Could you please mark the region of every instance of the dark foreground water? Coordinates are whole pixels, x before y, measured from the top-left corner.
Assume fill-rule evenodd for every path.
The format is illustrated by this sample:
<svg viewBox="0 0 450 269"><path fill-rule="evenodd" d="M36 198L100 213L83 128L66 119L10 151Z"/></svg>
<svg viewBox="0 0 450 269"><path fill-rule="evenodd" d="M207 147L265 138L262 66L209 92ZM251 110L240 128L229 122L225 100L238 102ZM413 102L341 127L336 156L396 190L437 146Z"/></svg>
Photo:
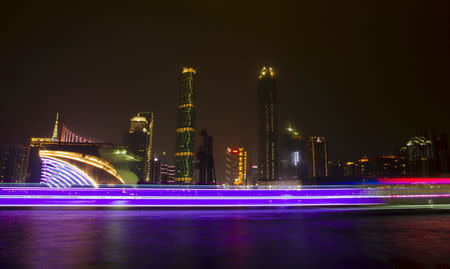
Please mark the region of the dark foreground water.
<svg viewBox="0 0 450 269"><path fill-rule="evenodd" d="M450 268L450 214L374 214L342 212L331 212L324 210L277 209L273 210L80 210L31 210L0 210L0 268L173 268L365 268Z"/></svg>

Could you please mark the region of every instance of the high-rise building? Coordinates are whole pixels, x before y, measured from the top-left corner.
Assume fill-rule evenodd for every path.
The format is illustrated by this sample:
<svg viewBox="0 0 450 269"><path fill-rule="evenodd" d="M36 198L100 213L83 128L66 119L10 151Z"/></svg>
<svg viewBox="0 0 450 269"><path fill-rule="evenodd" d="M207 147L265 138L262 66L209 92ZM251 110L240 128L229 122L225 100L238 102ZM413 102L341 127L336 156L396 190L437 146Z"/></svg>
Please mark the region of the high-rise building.
<svg viewBox="0 0 450 269"><path fill-rule="evenodd" d="M161 161L160 159L155 157L153 161L152 162L152 174L151 179L152 177L152 183L155 184L161 184Z"/></svg>
<svg viewBox="0 0 450 269"><path fill-rule="evenodd" d="M317 136L311 136L304 140L301 159L301 180L307 179L323 177L328 176L328 154L327 143L325 137Z"/></svg>
<svg viewBox="0 0 450 269"><path fill-rule="evenodd" d="M152 173L153 173L152 179L152 183L157 184L174 184L175 182L175 166L168 163L168 157L166 152L162 152L159 156L154 158L153 165Z"/></svg>
<svg viewBox="0 0 450 269"><path fill-rule="evenodd" d="M300 134L300 132L290 125L282 130L280 140L280 150L279 148L281 163L280 161L279 174L280 178L284 180L299 180L301 175L301 159L303 154L302 145L304 142Z"/></svg>
<svg viewBox="0 0 450 269"><path fill-rule="evenodd" d="M272 67L263 67L258 76L258 119L259 123L258 136L258 166L260 170L260 175L259 182L263 184L266 182L270 182L278 179L278 152L277 123L277 108L276 85L276 74Z"/></svg>
<svg viewBox="0 0 450 269"><path fill-rule="evenodd" d="M344 168L344 176L346 177L355 178L357 173L356 171L357 169L355 162L351 161L349 161L345 163Z"/></svg>
<svg viewBox="0 0 450 269"><path fill-rule="evenodd" d="M181 78L180 97L179 101L177 122L176 137L175 162L176 174L176 182L183 184L192 184L194 175L195 145L195 120L196 112L195 81L196 73L195 69L186 67L182 69Z"/></svg>
<svg viewBox="0 0 450 269"><path fill-rule="evenodd" d="M328 176L328 158L327 143L325 137L321 137L317 136L318 137L310 137L311 152L312 158L312 176L315 177L319 177Z"/></svg>
<svg viewBox="0 0 450 269"><path fill-rule="evenodd" d="M233 148L228 147L226 153L226 160L225 175L226 185L248 185L247 178L247 153L243 147L239 147Z"/></svg>
<svg viewBox="0 0 450 269"><path fill-rule="evenodd" d="M257 165L252 165L248 167L247 178L247 185L254 185L257 183L259 176L259 170Z"/></svg>
<svg viewBox="0 0 450 269"><path fill-rule="evenodd" d="M441 177L450 175L450 153L449 148L448 137L446 133L442 133L438 135L433 135L432 140L434 147L433 154L434 152L434 164L435 176L439 176Z"/></svg>
<svg viewBox="0 0 450 269"><path fill-rule="evenodd" d="M364 156L358 160L356 164L357 168L356 172L358 177L363 178L373 178L377 175L376 168L376 164L374 160L370 160L367 156Z"/></svg>
<svg viewBox="0 0 450 269"><path fill-rule="evenodd" d="M432 168L433 164L433 155L434 157L433 148L433 144L431 140L425 137L419 136L421 137L413 137L407 142L406 147L406 151L407 157L409 164L409 176L432 176L433 174Z"/></svg>
<svg viewBox="0 0 450 269"><path fill-rule="evenodd" d="M199 171L198 176L199 174L199 180L197 184L202 185L215 185L217 184L216 180L214 160L213 149L213 142L214 140L212 136L208 135L207 131L205 130L200 131L200 135L202 139L202 143L199 147L196 155L197 161L196 167Z"/></svg>
<svg viewBox="0 0 450 269"><path fill-rule="evenodd" d="M133 166L132 170L138 177L140 183L150 183L151 179L152 171L151 172L152 164L152 148L153 130L153 126L154 122L153 113L149 112L140 112L135 116L131 118L130 123L130 127L128 133L126 137L126 144L129 151L133 154L142 159L142 162L136 162Z"/></svg>
<svg viewBox="0 0 450 269"><path fill-rule="evenodd" d="M24 146L20 145L0 145L0 183L20 183L25 182L27 173L28 153L28 148Z"/></svg>

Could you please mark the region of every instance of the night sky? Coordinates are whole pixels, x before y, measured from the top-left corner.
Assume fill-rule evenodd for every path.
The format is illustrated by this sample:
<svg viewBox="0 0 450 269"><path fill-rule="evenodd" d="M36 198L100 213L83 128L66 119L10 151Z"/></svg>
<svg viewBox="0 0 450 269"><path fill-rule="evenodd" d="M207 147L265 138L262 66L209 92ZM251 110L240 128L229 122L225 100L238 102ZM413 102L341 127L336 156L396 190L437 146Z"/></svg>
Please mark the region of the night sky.
<svg viewBox="0 0 450 269"><path fill-rule="evenodd" d="M176 118L179 88L179 73L183 66L191 66L198 70L197 95L198 99L197 130L206 129L215 139L215 153L218 177L223 177L224 151L230 145L248 146L251 164L256 156L256 102L257 72L264 65L273 66L278 73L279 129L286 127L288 120L305 135L322 135L328 138L331 159L350 160L365 154L374 155L389 153L408 137L423 133L428 128L449 132L450 114L450 1L389 1L147 1L145 5L128 5L128 1L78 4L71 7L63 1L53 3L42 1L22 2L2 7L0 43L1 143L26 143L29 137L50 137L56 112L61 112L64 122L77 133L104 142L121 143L132 115L141 111L154 111L156 119L154 142L156 152L166 151L173 155L175 140Z"/></svg>

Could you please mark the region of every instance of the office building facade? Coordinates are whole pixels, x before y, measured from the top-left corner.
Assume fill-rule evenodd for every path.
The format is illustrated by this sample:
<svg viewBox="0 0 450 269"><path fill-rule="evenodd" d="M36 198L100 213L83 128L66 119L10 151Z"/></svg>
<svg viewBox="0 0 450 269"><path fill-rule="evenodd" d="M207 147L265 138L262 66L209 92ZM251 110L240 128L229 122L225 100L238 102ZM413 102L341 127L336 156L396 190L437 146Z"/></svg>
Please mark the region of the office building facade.
<svg viewBox="0 0 450 269"><path fill-rule="evenodd" d="M153 171L152 182L154 184L159 184L163 185L170 184L175 184L175 166L171 164L169 164L168 159L167 153L166 152L162 152L157 158L155 157L153 162L153 166L152 173Z"/></svg>
<svg viewBox="0 0 450 269"><path fill-rule="evenodd" d="M433 176L433 160L434 154L433 149L433 144L431 140L426 137L421 136L411 137L407 143L403 151L406 155L408 161L409 171L409 175L414 176Z"/></svg>
<svg viewBox="0 0 450 269"><path fill-rule="evenodd" d="M247 151L242 147L234 147L232 148L228 147L226 151L226 155L225 178L225 184L230 185L248 185L247 176Z"/></svg>

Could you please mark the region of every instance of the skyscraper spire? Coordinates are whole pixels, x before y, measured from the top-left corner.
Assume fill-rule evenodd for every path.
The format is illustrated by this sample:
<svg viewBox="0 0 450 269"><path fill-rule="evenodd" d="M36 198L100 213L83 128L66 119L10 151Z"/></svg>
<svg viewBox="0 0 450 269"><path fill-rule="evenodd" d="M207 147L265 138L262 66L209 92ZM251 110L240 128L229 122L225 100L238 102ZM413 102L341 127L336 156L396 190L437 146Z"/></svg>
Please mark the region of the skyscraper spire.
<svg viewBox="0 0 450 269"><path fill-rule="evenodd" d="M59 127L60 127L59 120L59 112L57 112L56 115L55 123L52 137L52 141L55 141L53 142L59 141L60 134Z"/></svg>

